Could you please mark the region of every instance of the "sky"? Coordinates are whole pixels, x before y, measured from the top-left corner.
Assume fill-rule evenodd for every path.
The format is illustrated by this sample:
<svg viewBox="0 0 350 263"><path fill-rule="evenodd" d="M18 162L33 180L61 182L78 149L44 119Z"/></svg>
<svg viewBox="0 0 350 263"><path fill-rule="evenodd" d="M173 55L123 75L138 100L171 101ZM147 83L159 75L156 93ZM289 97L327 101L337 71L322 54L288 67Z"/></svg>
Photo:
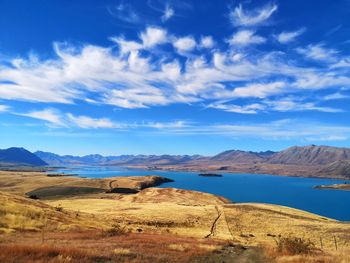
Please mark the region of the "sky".
<svg viewBox="0 0 350 263"><path fill-rule="evenodd" d="M350 18L350 0L290 1L233 0L227 1L194 0L172 1L150 0L146 1L95 0L0 0L0 149L15 146L58 153L81 155L95 153L107 155L130 154L192 154L213 155L228 149L259 151L283 149L293 145L326 145L350 147Z"/></svg>

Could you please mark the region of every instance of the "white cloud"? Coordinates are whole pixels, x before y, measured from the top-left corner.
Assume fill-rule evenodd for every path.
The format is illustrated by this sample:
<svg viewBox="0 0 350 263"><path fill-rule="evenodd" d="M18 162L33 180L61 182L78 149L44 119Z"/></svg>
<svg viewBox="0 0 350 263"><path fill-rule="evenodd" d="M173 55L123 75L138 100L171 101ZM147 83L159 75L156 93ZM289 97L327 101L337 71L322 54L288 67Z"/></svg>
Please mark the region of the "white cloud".
<svg viewBox="0 0 350 263"><path fill-rule="evenodd" d="M200 43L200 47L205 48L212 48L214 46L215 42L211 36L205 36L201 38Z"/></svg>
<svg viewBox="0 0 350 263"><path fill-rule="evenodd" d="M304 61L295 61L295 55L275 51L240 49L244 45L262 43L265 39L254 34L253 30L240 30L232 39L230 48L219 46L211 47L212 37L203 37L198 44L198 48L207 45L207 49L199 48L192 52L197 46L194 36L180 37L169 33L164 29L148 26L140 35L140 40L130 40L119 36L110 39L115 43L109 47L92 45L76 46L65 43L55 43L54 48L57 58L42 60L38 57L19 58L8 61L0 66L0 99L41 102L46 103L78 103L82 101L95 104L105 104L129 109L168 105L178 103L188 103L198 105L207 105L224 100L243 98L254 98L254 104L266 105L266 111L274 109L263 103L266 99L275 100L278 95L303 94L308 90L315 92L322 89L331 89L327 93L336 92L341 87L350 87L349 67L335 67L335 62L325 69L323 61L305 65ZM172 41L179 54L185 56L180 58L162 44ZM309 96L310 102L317 108L317 101L320 96ZM337 54L338 61L346 61L347 58ZM236 111L252 111L252 109L241 109L236 107Z"/></svg>
<svg viewBox="0 0 350 263"><path fill-rule="evenodd" d="M335 69L340 68L349 68L350 66L350 58L346 57L348 58L343 58L336 62L335 64L331 65L331 68Z"/></svg>
<svg viewBox="0 0 350 263"><path fill-rule="evenodd" d="M32 118L36 119L43 120L54 126L59 127L66 127L66 125L61 115L57 110L51 108L47 108L49 109L46 109L38 111L33 111L26 113L19 113L15 114L18 115Z"/></svg>
<svg viewBox="0 0 350 263"><path fill-rule="evenodd" d="M164 132L169 133L187 135L207 135L224 136L236 138L255 138L273 140L294 140L296 139L302 141L336 141L349 139L350 135L350 126L341 126L325 124L301 119L281 119L275 121L259 123L216 124L198 125L188 125L183 128L170 129Z"/></svg>
<svg viewBox="0 0 350 263"><path fill-rule="evenodd" d="M181 67L179 62L178 61L174 61L174 62L167 63L162 65L161 68L162 73L171 81L175 81L179 79L181 75Z"/></svg>
<svg viewBox="0 0 350 263"><path fill-rule="evenodd" d="M110 128L118 128L121 127L117 125L107 118L93 118L86 116L74 116L73 114L69 113L68 112L67 116L70 122L76 125L81 128L85 129Z"/></svg>
<svg viewBox="0 0 350 263"><path fill-rule="evenodd" d="M139 34L140 40L141 38L142 43L134 41L127 40L126 41L124 37L119 36L115 37L110 37L109 39L113 42L117 44L121 53L124 54L135 51L138 51L142 49L147 49L155 47L155 46L164 44L168 42L169 42L168 36L166 30L159 27L149 26L151 27L147 27L144 31Z"/></svg>
<svg viewBox="0 0 350 263"><path fill-rule="evenodd" d="M333 49L329 49L325 48L323 44L314 44L316 45L310 44L312 45L308 45L305 49L300 47L296 49L298 53L305 55L305 57L309 58L309 59L321 61L330 62L336 61L336 57L339 52L337 50Z"/></svg>
<svg viewBox="0 0 350 263"><path fill-rule="evenodd" d="M129 5L122 3L119 4L112 7L108 7L107 10L111 16L125 23L135 24L139 24L143 21L142 20L138 13Z"/></svg>
<svg viewBox="0 0 350 263"><path fill-rule="evenodd" d="M334 108L328 107L322 107L318 106L313 102L303 102L300 100L288 97L282 99L271 101L265 101L269 108L273 110L281 112L312 111L327 112L331 113L342 112L342 110Z"/></svg>
<svg viewBox="0 0 350 263"><path fill-rule="evenodd" d="M89 116L79 115L77 116L71 113L64 113L52 108L48 108L43 110L37 111L31 111L27 113L13 113L13 114L26 117L42 120L50 124L52 128L70 128L93 129L114 129L125 130L145 128L158 129L176 129L188 127L189 124L185 121L180 120L172 122L157 122L125 123L121 123L115 122L107 118L94 118Z"/></svg>
<svg viewBox="0 0 350 263"><path fill-rule="evenodd" d="M125 90L120 90L114 89L109 93L104 102L111 105L118 106L124 108L146 108L153 105L166 105L170 103L169 99L163 94L161 90L151 87L142 87L138 88L134 88Z"/></svg>
<svg viewBox="0 0 350 263"><path fill-rule="evenodd" d="M150 48L160 44L164 44L164 43L168 42L167 33L164 29L156 27L147 27L145 32L140 33L140 37L143 43L143 46L146 48Z"/></svg>
<svg viewBox="0 0 350 263"><path fill-rule="evenodd" d="M162 21L164 22L168 21L171 17L173 17L175 13L174 9L169 6L169 5L168 3L165 7L164 12L161 18Z"/></svg>
<svg viewBox="0 0 350 263"><path fill-rule="evenodd" d="M235 8L230 13L230 17L231 21L234 26L255 26L260 25L265 23L278 8L277 5L273 4L269 4L263 7L258 8L248 11L243 9L243 7L241 4Z"/></svg>
<svg viewBox="0 0 350 263"><path fill-rule="evenodd" d="M252 104L241 106L240 105L228 104L215 103L208 106L209 108L213 108L223 110L229 112L245 114L255 114L265 109L265 106L261 104Z"/></svg>
<svg viewBox="0 0 350 263"><path fill-rule="evenodd" d="M229 112L239 113L244 114L256 114L260 112L269 112L273 111L282 112L287 112L310 111L329 112L331 113L342 112L342 110L337 108L325 107L318 106L313 102L304 102L303 99L292 97L285 97L283 98L275 98L274 100L268 99L260 101L262 102L243 105L239 105L231 103L223 102L214 103L207 106L210 108L214 108ZM254 94L249 96L256 97L254 96L258 96Z"/></svg>
<svg viewBox="0 0 350 263"><path fill-rule="evenodd" d="M244 87L241 87L235 88L232 94L235 97L245 98L246 97L251 97L264 98L268 96L282 93L283 89L286 87L286 83L279 81L278 82L266 83L261 83L251 84Z"/></svg>
<svg viewBox="0 0 350 263"><path fill-rule="evenodd" d="M132 51L137 51L143 48L143 45L137 42L133 41L128 41L121 37L111 37L110 40L114 42L118 45L119 48L121 53L124 54L128 53Z"/></svg>
<svg viewBox="0 0 350 263"><path fill-rule="evenodd" d="M133 51L129 53L128 61L129 69L134 72L143 73L147 73L145 72L149 71L150 66L148 60L139 56L139 52L137 51Z"/></svg>
<svg viewBox="0 0 350 263"><path fill-rule="evenodd" d="M176 50L180 53L188 52L189 51L193 50L196 46L196 42L193 37L189 36L185 37L184 37L176 39L174 43L173 44Z"/></svg>
<svg viewBox="0 0 350 263"><path fill-rule="evenodd" d="M346 76L341 74L339 75L327 70L327 72L320 72L322 73L314 72L309 72L305 71L304 73L299 75L295 77L295 82L291 85L294 87L300 89L313 89L313 90L329 88L330 87L336 87L349 86L350 84L350 78Z"/></svg>
<svg viewBox="0 0 350 263"><path fill-rule="evenodd" d="M189 126L186 121L177 121L173 122L164 123L160 122L150 122L146 123L143 125L141 124L136 126L141 126L158 129L176 129L185 128Z"/></svg>
<svg viewBox="0 0 350 263"><path fill-rule="evenodd" d="M323 97L324 100L334 100L349 99L350 97L349 95L345 95L339 92L335 92L337 93L330 94Z"/></svg>
<svg viewBox="0 0 350 263"><path fill-rule="evenodd" d="M261 44L267 41L266 40L264 37L263 37L256 35L255 36L255 31L249 30L241 30L232 35L232 36L228 41L230 45L234 46L235 45L241 46L245 46L253 44Z"/></svg>
<svg viewBox="0 0 350 263"><path fill-rule="evenodd" d="M295 39L306 31L305 27L300 29L296 31L284 32L282 32L276 36L277 41L283 44L289 43L290 42L295 41Z"/></svg>
<svg viewBox="0 0 350 263"><path fill-rule="evenodd" d="M328 136L312 137L305 137L306 141L329 141L327 142L336 141L345 141L349 139L349 138L350 137L341 135L339 136L330 135Z"/></svg>
<svg viewBox="0 0 350 263"><path fill-rule="evenodd" d="M5 112L9 110L9 107L5 105L1 105L0 103L0 112Z"/></svg>

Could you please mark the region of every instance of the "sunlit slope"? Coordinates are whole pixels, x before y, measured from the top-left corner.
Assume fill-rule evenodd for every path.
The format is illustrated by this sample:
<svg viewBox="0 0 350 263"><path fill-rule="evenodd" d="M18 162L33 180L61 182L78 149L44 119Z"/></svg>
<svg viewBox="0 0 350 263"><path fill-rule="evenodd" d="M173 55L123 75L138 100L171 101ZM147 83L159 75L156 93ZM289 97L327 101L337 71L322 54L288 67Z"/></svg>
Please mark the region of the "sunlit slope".
<svg viewBox="0 0 350 263"><path fill-rule="evenodd" d="M68 211L61 207L57 206L51 206L42 202L37 200L33 200L16 195L0 192L0 232L25 231L57 231L55 230L63 231L85 229L103 229L108 224L107 221L97 223L94 215L83 213L79 211Z"/></svg>
<svg viewBox="0 0 350 263"><path fill-rule="evenodd" d="M282 206L263 204L231 204L227 199L213 195L191 191L168 188L162 189L148 188L135 195L116 195L114 200L88 199L81 199L49 201L50 204L55 206L60 205L67 209L78 210L99 215L107 215L116 222L129 227L136 231L152 231L177 234L194 237L215 238L235 241L247 245L275 244L275 240L279 235L303 237L311 240L319 247L331 250L335 249L334 238L339 246L348 246L347 242L350 240L350 224L337 221L303 211Z"/></svg>

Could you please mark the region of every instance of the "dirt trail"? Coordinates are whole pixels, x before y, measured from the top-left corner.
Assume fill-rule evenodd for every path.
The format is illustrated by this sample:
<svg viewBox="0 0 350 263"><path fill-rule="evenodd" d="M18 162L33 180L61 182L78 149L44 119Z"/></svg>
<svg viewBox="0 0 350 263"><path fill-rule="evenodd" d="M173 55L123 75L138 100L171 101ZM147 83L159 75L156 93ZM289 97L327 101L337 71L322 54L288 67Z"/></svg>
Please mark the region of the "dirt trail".
<svg viewBox="0 0 350 263"><path fill-rule="evenodd" d="M119 180L112 180L110 181L109 182L109 187L111 191L114 187L115 188L114 186L113 188L113 183ZM116 184L116 186L117 186L117 185Z"/></svg>
<svg viewBox="0 0 350 263"><path fill-rule="evenodd" d="M206 237L205 235L205 238L209 238L209 237L217 235L216 234L216 230L218 221L220 218L222 214L222 211L219 210L218 206L215 206L215 208L217 212L217 216L214 221L211 227L210 232Z"/></svg>

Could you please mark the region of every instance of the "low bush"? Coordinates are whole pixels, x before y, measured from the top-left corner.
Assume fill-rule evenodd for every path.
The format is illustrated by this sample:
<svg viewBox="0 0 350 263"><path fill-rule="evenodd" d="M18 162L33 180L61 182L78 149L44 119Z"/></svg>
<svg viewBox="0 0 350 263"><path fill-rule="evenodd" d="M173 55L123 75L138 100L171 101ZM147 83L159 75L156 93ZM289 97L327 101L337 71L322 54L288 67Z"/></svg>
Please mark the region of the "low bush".
<svg viewBox="0 0 350 263"><path fill-rule="evenodd" d="M279 236L279 237L275 239L277 252L287 255L304 255L313 254L318 251L317 250L314 243L309 240L297 237L289 237L291 236L285 237Z"/></svg>
<svg viewBox="0 0 350 263"><path fill-rule="evenodd" d="M125 228L126 227L121 227L121 226L117 224L113 224L111 228L103 232L105 236L110 236L108 237L114 236L118 236L126 234L127 232Z"/></svg>

